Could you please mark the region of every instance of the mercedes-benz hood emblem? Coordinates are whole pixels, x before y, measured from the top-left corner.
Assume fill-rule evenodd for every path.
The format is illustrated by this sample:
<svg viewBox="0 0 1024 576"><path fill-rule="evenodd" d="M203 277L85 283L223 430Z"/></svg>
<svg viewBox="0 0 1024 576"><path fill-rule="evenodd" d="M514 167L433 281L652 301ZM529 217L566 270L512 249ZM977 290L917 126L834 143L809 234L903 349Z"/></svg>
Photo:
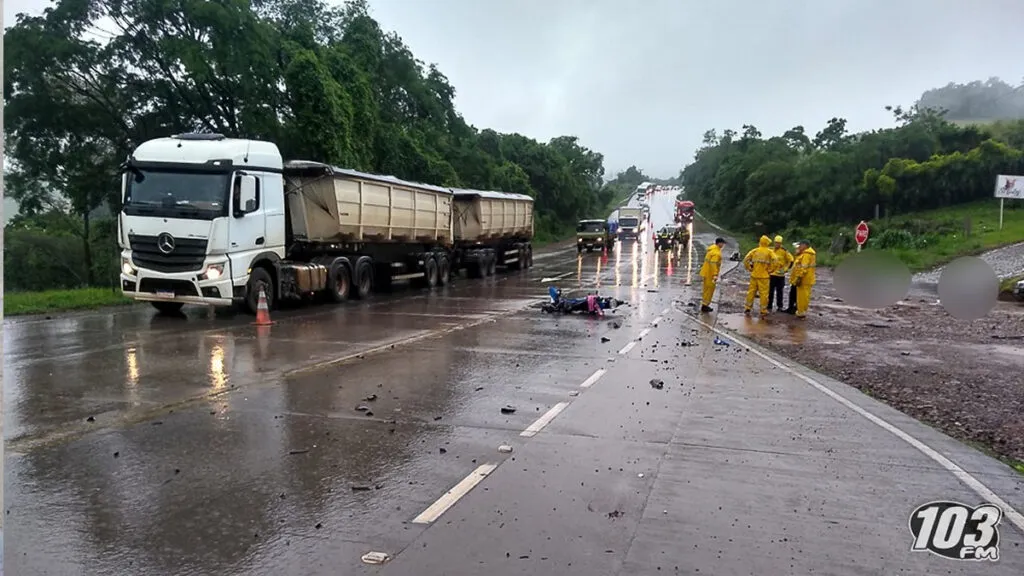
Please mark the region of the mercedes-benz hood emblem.
<svg viewBox="0 0 1024 576"><path fill-rule="evenodd" d="M157 238L157 246L159 251L164 254L170 254L175 248L175 238L168 233L161 233Z"/></svg>

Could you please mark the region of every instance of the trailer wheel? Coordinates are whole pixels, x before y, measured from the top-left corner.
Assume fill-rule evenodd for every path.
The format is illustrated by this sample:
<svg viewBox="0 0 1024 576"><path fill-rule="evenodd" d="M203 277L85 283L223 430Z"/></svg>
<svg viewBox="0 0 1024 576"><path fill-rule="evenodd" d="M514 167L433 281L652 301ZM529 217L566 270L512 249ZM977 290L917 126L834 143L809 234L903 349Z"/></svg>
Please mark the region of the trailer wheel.
<svg viewBox="0 0 1024 576"><path fill-rule="evenodd" d="M354 286L355 290L352 294L355 299L364 299L369 297L372 289L372 282L373 270L371 265L367 262L363 260L356 268L356 272L354 280Z"/></svg>
<svg viewBox="0 0 1024 576"><path fill-rule="evenodd" d="M330 294L333 301L339 303L346 301L349 297L351 289L351 274L348 267L343 264L338 264L334 269L329 280L329 284Z"/></svg>
<svg viewBox="0 0 1024 576"><path fill-rule="evenodd" d="M173 315L179 313L183 306L183 303L177 302L170 302L155 301L150 302L159 314L168 315Z"/></svg>
<svg viewBox="0 0 1024 576"><path fill-rule="evenodd" d="M451 277L451 266L448 258L442 255L438 259L439 279L439 283L442 287L448 285Z"/></svg>
<svg viewBox="0 0 1024 576"><path fill-rule="evenodd" d="M424 275L427 288L433 288L437 286L439 281L438 278L438 265L436 259L430 257L425 263L425 268Z"/></svg>
<svg viewBox="0 0 1024 576"><path fill-rule="evenodd" d="M266 297L268 309L273 309L276 297L273 284L273 280L269 272L265 268L257 267L252 270L247 284L246 295L246 309L252 314L256 314L258 310L259 296L261 288L264 292Z"/></svg>

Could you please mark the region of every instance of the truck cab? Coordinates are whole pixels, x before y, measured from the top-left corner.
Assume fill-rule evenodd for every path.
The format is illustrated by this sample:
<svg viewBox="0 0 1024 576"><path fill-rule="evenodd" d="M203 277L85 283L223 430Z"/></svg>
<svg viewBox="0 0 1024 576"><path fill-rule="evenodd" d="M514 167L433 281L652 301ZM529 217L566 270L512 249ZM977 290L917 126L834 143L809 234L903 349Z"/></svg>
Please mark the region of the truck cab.
<svg viewBox="0 0 1024 576"><path fill-rule="evenodd" d="M576 234L578 254L582 252L585 248L587 252L592 252L595 248L600 249L607 247L612 247L614 243L614 238L610 233L610 225L607 221L599 219L586 219L578 221Z"/></svg>
<svg viewBox="0 0 1024 576"><path fill-rule="evenodd" d="M218 134L186 134L147 141L135 149L122 168L122 210L118 217L118 239L121 250L121 287L126 296L151 303L162 312L178 311L185 303L229 305L240 300L257 298L261 282L270 281L263 275L250 273L259 261L274 262L285 257L285 206L282 157L276 145L268 142L230 139Z"/></svg>
<svg viewBox="0 0 1024 576"><path fill-rule="evenodd" d="M639 238L642 231L642 211L638 208L619 208L618 222L619 226L618 231L619 240L634 239Z"/></svg>

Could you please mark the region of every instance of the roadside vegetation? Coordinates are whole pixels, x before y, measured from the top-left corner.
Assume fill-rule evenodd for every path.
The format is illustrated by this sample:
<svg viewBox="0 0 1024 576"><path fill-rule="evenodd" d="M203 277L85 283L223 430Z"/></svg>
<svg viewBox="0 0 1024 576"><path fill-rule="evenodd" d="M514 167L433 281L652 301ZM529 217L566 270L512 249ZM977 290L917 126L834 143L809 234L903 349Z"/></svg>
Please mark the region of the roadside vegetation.
<svg viewBox="0 0 1024 576"><path fill-rule="evenodd" d="M431 184L529 194L535 198L536 240L541 246L570 236L578 219L604 213L620 199L621 183L606 185L603 156L566 135L542 143L519 134L505 134L468 125L453 104L456 91L438 67L419 62L397 34L384 31L369 14L366 0L354 0L339 6L322 0L275 0L255 2L162 2L158 0L96 1L58 0L39 17L20 16L5 32L6 195L18 203L19 213L4 226L7 294L117 286L119 261L115 221L120 199L119 165L136 145L148 139L195 131L218 132L233 137L266 139L278 144L286 158L302 158ZM37 301L44 296L23 294L14 300Z"/></svg>
<svg viewBox="0 0 1024 576"><path fill-rule="evenodd" d="M964 255L1024 240L1024 208L1019 201L1007 201L1003 231L998 231L998 200L992 198L997 174L1024 174L1024 86L1013 87L995 78L985 83L955 84L926 92L911 108L889 107L897 127L856 134L847 133L845 118L834 118L812 137L799 125L778 136L766 137L754 126L744 125L740 132L708 130L693 162L682 169L680 182L703 213L720 225L735 231L746 243L762 234L783 234L788 240L804 236L813 242L822 265L831 265L856 248L852 231L859 220L869 221L872 233L864 249L890 250L914 270L922 270Z"/></svg>
<svg viewBox="0 0 1024 576"><path fill-rule="evenodd" d="M32 292L9 292L4 294L3 302L4 316L11 316L93 308L132 304L131 300L123 297L120 291L116 291L110 288L79 288L77 289L55 290Z"/></svg>

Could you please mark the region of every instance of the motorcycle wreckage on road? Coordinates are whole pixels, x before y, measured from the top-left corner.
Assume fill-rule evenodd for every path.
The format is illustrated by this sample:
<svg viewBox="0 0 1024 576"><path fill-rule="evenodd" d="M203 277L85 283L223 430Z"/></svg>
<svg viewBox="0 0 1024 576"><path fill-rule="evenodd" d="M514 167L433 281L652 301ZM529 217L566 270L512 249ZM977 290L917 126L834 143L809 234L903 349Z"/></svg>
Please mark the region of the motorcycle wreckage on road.
<svg viewBox="0 0 1024 576"><path fill-rule="evenodd" d="M553 314L557 313L564 314L581 313L590 315L603 316L605 310L611 310L629 303L612 297L602 297L596 294L592 294L579 298L563 298L561 290L555 287L549 287L550 301L545 303L541 306L542 311Z"/></svg>

